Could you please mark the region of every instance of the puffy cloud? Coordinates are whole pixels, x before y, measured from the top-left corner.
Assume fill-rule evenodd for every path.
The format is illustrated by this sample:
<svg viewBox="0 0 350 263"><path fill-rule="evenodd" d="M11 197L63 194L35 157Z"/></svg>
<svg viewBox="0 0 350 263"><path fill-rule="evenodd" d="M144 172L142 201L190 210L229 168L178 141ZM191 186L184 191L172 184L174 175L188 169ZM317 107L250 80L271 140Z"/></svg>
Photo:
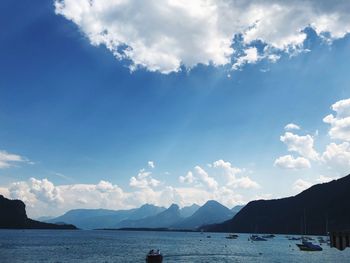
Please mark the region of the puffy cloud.
<svg viewBox="0 0 350 263"><path fill-rule="evenodd" d="M160 185L160 181L157 180L153 178L152 179L151 172L146 172L143 168L142 171L141 169L136 177L131 177L129 184L131 187L142 188L151 188L156 187Z"/></svg>
<svg viewBox="0 0 350 263"><path fill-rule="evenodd" d="M290 132L286 132L283 136L280 137L280 140L287 145L288 151L291 151L296 152L303 156L312 160L316 160L319 158L318 154L314 149L314 140L312 136L310 135L301 136L294 134Z"/></svg>
<svg viewBox="0 0 350 263"><path fill-rule="evenodd" d="M307 189L313 185L311 182L306 181L302 179L299 179L295 181L293 185L293 189L299 192L303 191Z"/></svg>
<svg viewBox="0 0 350 263"><path fill-rule="evenodd" d="M300 130L300 126L297 125L293 123L290 123L288 124L283 128L288 131L291 130Z"/></svg>
<svg viewBox="0 0 350 263"><path fill-rule="evenodd" d="M96 185L96 190L97 190L103 193L109 192L115 189L114 188L114 187L110 182L102 180Z"/></svg>
<svg viewBox="0 0 350 263"><path fill-rule="evenodd" d="M237 177L236 175L243 172L243 170L239 168L232 166L233 165L229 162L225 162L224 160L217 160L219 161L215 161L212 165L213 168L219 169L223 171L223 173L222 173L226 180L226 184L228 187L237 188L260 188L259 184L248 177L247 176Z"/></svg>
<svg viewBox="0 0 350 263"><path fill-rule="evenodd" d="M9 153L5 151L0 151L0 169L7 168L11 167L12 166L17 163L21 162L25 162L29 161L25 158L19 155Z"/></svg>
<svg viewBox="0 0 350 263"><path fill-rule="evenodd" d="M252 188L260 188L259 184L251 179L247 176L236 177L236 175L244 171L239 168L235 167L229 162L222 160L218 160L208 165L212 170L212 171L215 176L211 176L204 169L199 166L194 167L194 172L189 171L186 176L180 176L179 179L180 183L194 184L197 186L203 186L209 188L207 189L215 190L219 189L219 185L218 180L221 179L217 176L217 172L221 172L220 175L224 178L224 182L225 187L236 189L235 188L247 189Z"/></svg>
<svg viewBox="0 0 350 263"><path fill-rule="evenodd" d="M233 165L229 162L227 162L221 159L216 161L212 164L212 167L216 168L220 168L224 170L224 175L229 179L232 177L230 176L235 176L237 174L242 172L243 171L239 168L231 166Z"/></svg>
<svg viewBox="0 0 350 263"><path fill-rule="evenodd" d="M293 185L293 189L298 192L300 192L305 190L316 184L325 183L327 183L333 180L335 180L339 178L340 177L330 177L322 175L321 174L318 178L312 181L308 181L301 179L296 180Z"/></svg>
<svg viewBox="0 0 350 263"><path fill-rule="evenodd" d="M206 171L199 166L195 166L194 169L194 170L199 182L209 189L213 190L217 189L218 185L217 181L212 177L210 177Z"/></svg>
<svg viewBox="0 0 350 263"><path fill-rule="evenodd" d="M181 176L179 177L179 181L182 183L192 184L195 180L195 179L192 172L190 171L185 175L187 176Z"/></svg>
<svg viewBox="0 0 350 263"><path fill-rule="evenodd" d="M29 185L30 189L29 191L33 194L34 194L37 199L44 202L49 203L54 203L52 204L58 203L62 203L63 199L60 194L60 190L56 187L53 184L53 183L46 179L38 180L40 179L30 178L30 183Z"/></svg>
<svg viewBox="0 0 350 263"><path fill-rule="evenodd" d="M9 192L7 188L3 187L0 187L0 195L7 196L9 196Z"/></svg>
<svg viewBox="0 0 350 263"><path fill-rule="evenodd" d="M242 67L243 65L248 64L254 64L263 58L263 56L260 56L256 47L250 47L245 50L244 51L244 55L238 57L237 61L233 64L232 68L234 69L238 69Z"/></svg>
<svg viewBox="0 0 350 263"><path fill-rule="evenodd" d="M162 183L162 187L158 187L160 182L152 177L152 173L142 168L137 175L130 178L129 185L133 188L128 191L124 191L121 187L115 185L108 181L102 180L96 184L76 184L56 185L47 179L41 179L31 178L26 181L15 182L10 184L7 188L0 187L0 193L11 198L23 200L27 206L28 215L32 217L36 217L44 215L50 215L57 216L71 209L86 208L125 209L138 207L146 203L150 203L161 206L168 206L173 203L177 203L181 206L189 205L196 203L200 205L211 199L218 201L229 207L240 204L243 204L252 199L243 196L242 191L253 188L259 188L258 184L246 176L237 177L236 174L245 172L243 170L235 167L229 162L223 160L219 160L210 165L210 174L200 166L196 166L184 176L179 177L180 183L186 184L186 186L180 185L179 187Z"/></svg>
<svg viewBox="0 0 350 263"><path fill-rule="evenodd" d="M317 183L327 183L332 181L335 180L339 179L339 177L330 177L322 175L319 175L321 176L317 179L316 180Z"/></svg>
<svg viewBox="0 0 350 263"><path fill-rule="evenodd" d="M331 143L327 146L325 151L322 155L322 160L330 167L346 170L350 169L350 143L346 142L340 143L342 144Z"/></svg>
<svg viewBox="0 0 350 263"><path fill-rule="evenodd" d="M247 176L242 176L244 177L236 178L236 179L229 182L228 181L228 186L235 188L242 188L246 189L251 188L260 188L260 185L256 182L251 179Z"/></svg>
<svg viewBox="0 0 350 263"><path fill-rule="evenodd" d="M346 100L341 100L337 102L332 105L332 110L336 112L336 116L335 117L332 113L324 118L323 121L331 125L331 127L329 131L329 134L332 139L338 139L343 140L350 141L350 99L344 99Z"/></svg>
<svg viewBox="0 0 350 263"><path fill-rule="evenodd" d="M272 198L273 196L273 194L267 193L263 193L265 194L256 195L254 199L257 200L267 200Z"/></svg>
<svg viewBox="0 0 350 263"><path fill-rule="evenodd" d="M326 39L330 42L334 39L344 37L350 30L350 4L346 1L322 1L312 0L304 1L300 0L294 1L270 0L266 1L254 0L205 0L179 1L169 0L165 1L105 0L55 0L55 11L69 20L73 21L87 37L92 45L104 45L112 52L117 59L130 60L132 70L142 66L151 71L166 73L179 71L182 65L189 69L199 64L224 65L236 60L236 67L245 63L255 63L260 59L254 46L258 42L264 43L265 47L262 56L274 60L278 59L280 52L290 52L303 49L303 44L307 36L303 29L311 26L318 35ZM242 47L243 52L234 52L233 46L235 35L241 35L243 40Z"/></svg>
<svg viewBox="0 0 350 263"><path fill-rule="evenodd" d="M33 206L36 200L35 195L31 192L30 185L29 183L25 182L13 182L8 189L8 193L10 198L14 199L18 199L21 200L30 206Z"/></svg>
<svg viewBox="0 0 350 263"><path fill-rule="evenodd" d="M148 161L148 167L153 169L154 167L155 169L155 165L154 161Z"/></svg>
<svg viewBox="0 0 350 263"><path fill-rule="evenodd" d="M31 178L26 181L15 182L9 185L7 192L1 192L5 195L13 199L19 199L25 202L27 206L28 215L35 217L43 215L58 215L63 213L70 209L81 208L107 208L112 209L129 207L133 205L128 203L128 199L130 199L129 193L125 193L121 188L106 181L101 181L97 184L83 184L61 185L57 186L47 179L41 179Z"/></svg>
<svg viewBox="0 0 350 263"><path fill-rule="evenodd" d="M276 159L273 165L283 169L296 169L294 170L301 169L310 168L311 166L311 165L308 159L301 157L294 158L293 156L289 155L284 155L286 156L282 156Z"/></svg>

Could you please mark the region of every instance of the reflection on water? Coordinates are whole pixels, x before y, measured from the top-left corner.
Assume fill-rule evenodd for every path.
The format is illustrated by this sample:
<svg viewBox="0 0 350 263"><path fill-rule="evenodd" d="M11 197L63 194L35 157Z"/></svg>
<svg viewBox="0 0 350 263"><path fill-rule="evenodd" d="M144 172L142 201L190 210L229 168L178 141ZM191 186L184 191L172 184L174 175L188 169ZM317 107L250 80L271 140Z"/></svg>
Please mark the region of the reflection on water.
<svg viewBox="0 0 350 263"><path fill-rule="evenodd" d="M334 262L348 262L350 255L350 248L342 252L323 244L323 252L301 252L295 245L296 241L290 241L284 236L278 236L266 242L254 242L248 241L249 235L241 234L237 240L225 239L226 233L211 233L210 239L199 233L167 232L84 231L38 230L0 230L0 262L5 263L28 262L96 262L100 263L115 262L145 262L145 256L151 248L160 249L164 256L164 262L202 263L207 262Z"/></svg>

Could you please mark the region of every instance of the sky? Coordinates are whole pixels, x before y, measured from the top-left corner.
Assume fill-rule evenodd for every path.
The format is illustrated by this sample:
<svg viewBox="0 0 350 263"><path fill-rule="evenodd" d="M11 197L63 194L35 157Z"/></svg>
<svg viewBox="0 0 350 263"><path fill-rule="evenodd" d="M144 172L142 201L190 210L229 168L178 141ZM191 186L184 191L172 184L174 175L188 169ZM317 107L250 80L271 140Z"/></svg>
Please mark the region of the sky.
<svg viewBox="0 0 350 263"><path fill-rule="evenodd" d="M230 208L257 199L280 198L297 194L315 184L327 182L350 173L350 39L350 2L345 0L327 1L231 0L158 1L114 0L24 0L20 2L4 0L0 5L0 193L9 198L22 200L26 203L28 215L34 217L59 215L71 209L88 208L129 209L148 203L166 207L174 203L184 206L194 203L201 205L212 198Z"/></svg>

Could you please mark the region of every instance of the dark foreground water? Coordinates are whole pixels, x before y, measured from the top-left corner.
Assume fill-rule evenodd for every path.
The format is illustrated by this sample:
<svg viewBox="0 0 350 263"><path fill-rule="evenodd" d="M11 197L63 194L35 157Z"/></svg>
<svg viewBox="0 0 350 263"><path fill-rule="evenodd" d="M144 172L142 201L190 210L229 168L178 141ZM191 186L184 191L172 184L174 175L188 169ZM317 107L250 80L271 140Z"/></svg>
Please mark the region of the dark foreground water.
<svg viewBox="0 0 350 263"><path fill-rule="evenodd" d="M312 262L334 262L338 263L350 262L350 249L341 252L324 244L322 252L300 252L294 243L298 241L289 241L283 236L278 236L269 241L253 242L248 241L248 235L242 235L236 240L225 239L226 234L221 233L209 234L212 238L206 238L207 234L195 233L165 232L140 232L108 231L73 231L51 230L0 230L0 263L30 262L96 262L100 263L115 262L125 263L130 262L145 262L145 256L150 248L160 248L164 256L163 262L183 262L189 263L196 262L200 263L211 262Z"/></svg>

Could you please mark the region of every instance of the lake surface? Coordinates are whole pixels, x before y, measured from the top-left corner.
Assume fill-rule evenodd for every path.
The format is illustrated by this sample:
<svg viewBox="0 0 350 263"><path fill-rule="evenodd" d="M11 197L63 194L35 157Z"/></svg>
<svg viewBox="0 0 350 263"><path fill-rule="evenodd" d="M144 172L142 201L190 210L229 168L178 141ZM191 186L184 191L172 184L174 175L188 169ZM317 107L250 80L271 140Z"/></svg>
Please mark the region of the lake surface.
<svg viewBox="0 0 350 263"><path fill-rule="evenodd" d="M350 262L350 248L342 251L323 245L324 250L320 252L302 252L294 245L299 241L290 241L284 236L278 236L268 241L254 242L248 241L249 235L241 234L237 240L226 239L224 233L194 233L172 232L98 231L38 230L0 230L0 263L30 262L96 262L100 263L115 262L125 263L130 262L145 262L145 256L151 248L160 249L164 256L163 262L203 263L208 262L315 262ZM208 234L212 238L206 238Z"/></svg>

